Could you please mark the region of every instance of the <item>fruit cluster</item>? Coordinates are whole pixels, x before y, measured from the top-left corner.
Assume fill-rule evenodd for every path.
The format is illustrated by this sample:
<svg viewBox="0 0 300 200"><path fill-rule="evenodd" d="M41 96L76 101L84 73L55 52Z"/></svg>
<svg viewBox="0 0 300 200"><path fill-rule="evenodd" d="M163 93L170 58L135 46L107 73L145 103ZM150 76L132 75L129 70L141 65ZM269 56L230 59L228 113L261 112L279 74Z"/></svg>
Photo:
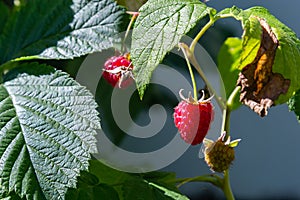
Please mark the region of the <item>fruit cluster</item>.
<svg viewBox="0 0 300 200"><path fill-rule="evenodd" d="M210 143L210 144L206 146L205 153L205 160L207 164L211 169L212 170L216 172L222 172L228 169L235 157L234 150L234 148L227 144L225 144L225 142L220 139L219 138L216 142Z"/></svg>

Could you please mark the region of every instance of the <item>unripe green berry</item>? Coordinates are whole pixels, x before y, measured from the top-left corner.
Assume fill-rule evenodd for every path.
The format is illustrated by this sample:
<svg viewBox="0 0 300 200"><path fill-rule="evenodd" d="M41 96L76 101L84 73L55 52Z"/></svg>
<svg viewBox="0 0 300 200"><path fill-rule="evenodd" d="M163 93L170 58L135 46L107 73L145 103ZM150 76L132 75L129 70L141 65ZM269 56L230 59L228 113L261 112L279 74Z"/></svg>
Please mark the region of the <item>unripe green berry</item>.
<svg viewBox="0 0 300 200"><path fill-rule="evenodd" d="M230 145L222 141L222 139L218 139L216 142L210 143L206 145L205 152L205 160L208 165L211 169L212 170L216 172L223 172L229 168L231 164L235 157L234 150Z"/></svg>

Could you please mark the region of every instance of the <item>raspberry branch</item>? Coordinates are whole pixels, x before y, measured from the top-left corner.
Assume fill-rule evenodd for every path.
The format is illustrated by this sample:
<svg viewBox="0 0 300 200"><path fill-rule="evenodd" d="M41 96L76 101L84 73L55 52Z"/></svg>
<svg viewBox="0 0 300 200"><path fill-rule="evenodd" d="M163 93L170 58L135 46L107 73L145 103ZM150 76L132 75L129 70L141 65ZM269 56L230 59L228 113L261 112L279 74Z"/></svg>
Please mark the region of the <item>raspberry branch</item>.
<svg viewBox="0 0 300 200"><path fill-rule="evenodd" d="M226 108L224 100L222 100L222 98L218 96L215 90L206 77L199 64L195 57L194 52L191 51L189 47L185 44L184 43L180 43L180 47L187 57L189 61L194 67L200 76L207 86L208 90L209 90L210 94L214 96L221 110L223 110Z"/></svg>
<svg viewBox="0 0 300 200"><path fill-rule="evenodd" d="M183 52L188 65L192 80L193 84L194 92L194 98L196 98L196 92L195 94L196 84L194 78L194 76L192 72L191 65L192 64L196 70L207 86L208 90L209 90L210 94L214 95L219 107L223 112L223 120L222 129L221 133L224 133L224 141L228 140L230 137L230 116L233 104L233 100L237 95L239 93L240 87L236 87L226 102L218 96L215 90L210 83L203 72L198 62L195 57L194 52L196 44L203 35L218 19L230 17L226 15L213 15L211 12L209 15L210 19L208 23L204 26L191 43L189 47L185 43L180 43L179 46ZM180 184L179 186L187 182L195 181L199 181L210 182L222 189L225 195L228 200L233 200L235 199L231 190L229 174L229 169L224 170L224 177L222 178L219 177L220 181L216 184L215 180L208 179L201 177L187 179Z"/></svg>
<svg viewBox="0 0 300 200"><path fill-rule="evenodd" d="M174 181L179 184L177 186L178 188L187 183L192 182L208 182L220 188L222 188L224 184L224 180L219 176L215 174L207 174L209 175L205 175L189 178L178 178Z"/></svg>
<svg viewBox="0 0 300 200"><path fill-rule="evenodd" d="M230 182L229 173L229 169L227 169L226 171L225 169L224 175L224 179L223 177L224 183L223 188L222 188L227 200L233 200L235 199L233 194L232 191Z"/></svg>
<svg viewBox="0 0 300 200"><path fill-rule="evenodd" d="M239 93L241 87L239 86L237 86L232 92L229 97L226 103L226 108L223 113L223 120L222 127L222 131L226 132L225 139L225 140L229 137L230 133L230 116L233 105L234 100Z"/></svg>
<svg viewBox="0 0 300 200"><path fill-rule="evenodd" d="M136 18L138 17L139 13L140 12L136 12L128 11L125 13L132 15L131 19L127 27L124 38L122 42L122 45L121 50L123 54L126 50L126 46L125 43L131 28Z"/></svg>
<svg viewBox="0 0 300 200"><path fill-rule="evenodd" d="M210 13L209 15L210 19L208 23L203 27L194 39L191 44L189 48L192 53L194 53L194 50L197 43L204 33L215 23L216 19L217 18L213 18L215 17Z"/></svg>

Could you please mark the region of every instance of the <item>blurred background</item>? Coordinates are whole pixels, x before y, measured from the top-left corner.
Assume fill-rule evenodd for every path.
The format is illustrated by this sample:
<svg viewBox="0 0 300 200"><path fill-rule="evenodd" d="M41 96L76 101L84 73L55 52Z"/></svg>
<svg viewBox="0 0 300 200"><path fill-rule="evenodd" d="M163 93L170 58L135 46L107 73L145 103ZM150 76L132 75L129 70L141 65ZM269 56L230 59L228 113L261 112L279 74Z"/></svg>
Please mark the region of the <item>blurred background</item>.
<svg viewBox="0 0 300 200"><path fill-rule="evenodd" d="M231 168L231 179L232 189L237 199L300 199L300 172L298 168L300 164L300 126L293 112L289 112L287 105L279 105L270 109L268 116L261 118L247 107L242 106L231 114L231 134L233 139L241 138L242 140L236 150L236 159ZM166 121L164 126L158 134L150 138L144 139L136 138L128 135L121 130L116 123L111 111L111 102L112 88L102 79L93 83L91 76L94 71L85 70L86 74L85 80L89 80L85 84L90 90L93 86L88 84L97 84L96 96L102 121L103 132L117 145L127 150L137 152L144 152L153 151L162 147L172 139L177 131L173 123L172 112L178 101L176 95L166 88L155 84L149 86L143 101L140 101L137 92L133 94L128 105L133 122L141 126L145 126L152 122L149 116L149 109L156 104L162 105L166 111ZM281 21L292 29L300 36L299 14L300 1L286 0L210 0L207 5L215 8L219 11L227 7L237 6L244 9L254 6L264 6ZM220 47L228 36L241 36L242 32L239 22L232 19L219 20L205 35L199 42L206 50L217 65L217 55ZM161 170L176 172L178 177L191 177L211 173L203 159L199 158L200 145L190 148L177 160ZM105 58L110 57L114 52L110 50L101 53L90 55L88 64L85 57L62 61L45 61L49 64L68 72L75 77L82 65L97 66L100 75ZM193 200L208 199L224 199L223 192L207 183L189 183L180 187L181 191ZM175 54L169 54L163 63L173 67L189 80L189 75L183 59L176 60ZM120 0L117 2L130 6L132 10L137 9L137 3L143 0ZM201 29L201 24L189 33L191 37ZM199 79L198 88L205 87ZM2 0L10 4L11 0ZM219 81L217 74L214 78ZM103 60L99 61L100 54ZM174 77L165 77L171 79Z"/></svg>

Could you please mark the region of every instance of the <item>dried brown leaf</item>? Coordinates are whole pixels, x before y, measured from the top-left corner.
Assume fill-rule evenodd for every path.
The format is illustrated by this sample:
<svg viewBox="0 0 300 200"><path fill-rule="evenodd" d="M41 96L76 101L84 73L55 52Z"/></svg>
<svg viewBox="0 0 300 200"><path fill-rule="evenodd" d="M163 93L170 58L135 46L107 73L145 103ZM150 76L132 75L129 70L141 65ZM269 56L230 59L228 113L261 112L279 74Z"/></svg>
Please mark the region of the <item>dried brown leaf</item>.
<svg viewBox="0 0 300 200"><path fill-rule="evenodd" d="M275 35L272 31L271 28L264 19L258 18L262 28L263 32L261 38L261 44L254 61L243 68L239 75L237 85L241 86L241 90L240 101L244 104L250 107L251 109L262 117L267 115L268 110L273 104L274 106L274 101L278 98L280 94L284 94L287 92L290 85L290 80L286 79L280 74L272 72L272 67L274 62L276 51L279 45L279 42Z"/></svg>

